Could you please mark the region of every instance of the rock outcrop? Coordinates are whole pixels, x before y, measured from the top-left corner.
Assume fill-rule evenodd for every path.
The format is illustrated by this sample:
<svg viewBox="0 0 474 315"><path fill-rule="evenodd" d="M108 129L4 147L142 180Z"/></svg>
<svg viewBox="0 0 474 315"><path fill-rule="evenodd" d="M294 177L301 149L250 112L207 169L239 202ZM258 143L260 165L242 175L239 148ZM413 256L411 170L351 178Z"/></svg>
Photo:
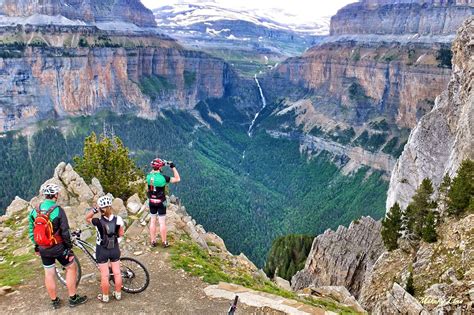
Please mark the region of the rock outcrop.
<svg viewBox="0 0 474 315"><path fill-rule="evenodd" d="M460 29L456 40L453 44L453 73L447 90L442 93L436 100L435 106L431 112L424 116L416 127L411 133L407 144L393 171L388 192L387 210L397 201L404 209L408 204L415 191L424 178L430 178L435 187L440 184L444 175L454 176L463 159L474 159L474 93L473 89L474 83L474 64L473 60L474 44L474 19L470 18Z"/></svg>
<svg viewBox="0 0 474 315"><path fill-rule="evenodd" d="M363 283L359 301L364 308L374 314L387 314L394 310L404 313L403 309L412 308L415 299L406 293L400 286L405 287L410 270L412 272L417 304L434 314L466 310L471 310L474 305L474 301L469 294L474 278L474 214L461 219L448 219L438 227L439 240L435 243L410 244L406 241L402 241L401 248L391 252L386 252L377 260L370 274ZM413 306L413 310L421 308Z"/></svg>
<svg viewBox="0 0 474 315"><path fill-rule="evenodd" d="M362 283L369 273L378 258L384 250L383 244L380 233L381 224L369 217L363 217L356 221L352 222L348 228L340 226L336 231L329 230L315 238L311 251L308 256L304 269L296 274L291 280L293 290L298 290L312 286L316 287L323 286L345 286L353 296L358 297L360 292Z"/></svg>
<svg viewBox="0 0 474 315"><path fill-rule="evenodd" d="M450 1L434 0L399 0L395 1L385 0L365 0L349 5L341 9L331 20L331 27L330 31L331 35L359 34L396 35L404 35L415 34L420 36L427 35L431 36L435 35L453 35L464 20L474 14L474 7L471 1L467 0Z"/></svg>

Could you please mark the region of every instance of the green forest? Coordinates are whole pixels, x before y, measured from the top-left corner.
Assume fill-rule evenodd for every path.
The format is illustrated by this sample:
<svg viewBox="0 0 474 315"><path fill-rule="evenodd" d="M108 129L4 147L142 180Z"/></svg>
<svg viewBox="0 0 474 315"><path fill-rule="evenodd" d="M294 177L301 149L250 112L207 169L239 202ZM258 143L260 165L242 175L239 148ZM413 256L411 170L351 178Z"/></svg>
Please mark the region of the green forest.
<svg viewBox="0 0 474 315"><path fill-rule="evenodd" d="M316 235L328 228L335 228L341 224L346 225L362 215L370 215L378 219L383 216L387 183L379 172L368 175L368 169L362 169L350 176L343 176L332 162L329 154L323 154L309 160L299 152L299 144L295 141L271 138L264 130L257 130L251 139L247 135L248 124L241 123L246 119L234 108L232 102L210 100L199 104L197 108L210 127L205 126L188 113L181 111L166 111L156 120L141 119L133 116L121 116L104 112L92 117L72 118L61 122L61 126L68 131L60 132L56 122L44 122L39 125L36 134L28 138L14 132L7 133L0 140L0 178L2 182L0 198L0 209L2 213L16 195L28 200L37 193L42 183L52 176L55 166L62 161L73 163L73 157L82 153L85 138L93 132L100 134L105 129L120 138L139 167L145 173L149 171L149 162L156 156L175 161L183 181L171 188L171 192L180 197L188 212L208 230L216 233L224 239L229 250L237 254L243 252L259 266L263 266L273 240L286 234L305 234ZM219 114L224 121L223 125L208 115L209 110Z"/></svg>

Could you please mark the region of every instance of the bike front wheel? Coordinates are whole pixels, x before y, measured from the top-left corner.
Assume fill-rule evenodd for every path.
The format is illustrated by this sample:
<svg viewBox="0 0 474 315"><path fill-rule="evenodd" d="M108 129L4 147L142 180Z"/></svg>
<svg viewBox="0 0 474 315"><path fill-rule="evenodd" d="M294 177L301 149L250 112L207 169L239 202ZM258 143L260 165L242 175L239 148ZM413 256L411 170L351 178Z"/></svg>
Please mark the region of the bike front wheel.
<svg viewBox="0 0 474 315"><path fill-rule="evenodd" d="M56 267L56 275L59 281L64 285L66 285L66 268L63 266L58 266L60 267ZM76 288L79 284L81 279L82 273L81 266L77 257L74 257L73 264L76 264L77 275L76 282Z"/></svg>
<svg viewBox="0 0 474 315"><path fill-rule="evenodd" d="M148 287L150 279L148 271L144 265L136 259L128 257L122 257L120 260L120 267L123 285L123 291L125 292L134 294L142 292ZM114 282L113 275L111 275L110 280L112 283Z"/></svg>

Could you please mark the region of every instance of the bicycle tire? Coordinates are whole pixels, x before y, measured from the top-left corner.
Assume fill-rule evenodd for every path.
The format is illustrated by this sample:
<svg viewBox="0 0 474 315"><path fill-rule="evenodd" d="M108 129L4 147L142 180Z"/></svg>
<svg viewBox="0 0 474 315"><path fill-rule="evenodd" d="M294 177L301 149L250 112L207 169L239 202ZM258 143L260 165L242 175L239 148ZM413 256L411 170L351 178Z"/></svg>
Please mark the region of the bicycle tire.
<svg viewBox="0 0 474 315"><path fill-rule="evenodd" d="M120 260L121 264L122 286L123 291L128 293L135 294L142 292L148 287L150 280L149 273L145 266L140 262L134 258L126 257L122 257ZM113 285L114 282L113 275L110 275L110 281Z"/></svg>
<svg viewBox="0 0 474 315"><path fill-rule="evenodd" d="M66 286L66 268L63 266L58 267L54 268L56 269L56 276L57 278L62 284ZM76 263L77 269L77 273L76 288L79 284L82 276L82 270L79 261L75 255L74 260L75 265Z"/></svg>

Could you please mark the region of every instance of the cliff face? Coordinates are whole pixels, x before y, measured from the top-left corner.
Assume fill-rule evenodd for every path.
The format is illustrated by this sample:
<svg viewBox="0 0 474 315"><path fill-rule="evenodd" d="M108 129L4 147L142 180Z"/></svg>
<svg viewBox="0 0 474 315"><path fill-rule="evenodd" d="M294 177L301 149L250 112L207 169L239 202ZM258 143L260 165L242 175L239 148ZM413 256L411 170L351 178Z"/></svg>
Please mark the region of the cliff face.
<svg viewBox="0 0 474 315"><path fill-rule="evenodd" d="M474 14L474 7L470 0L456 1L430 0L405 0L399 1L371 0L367 0L347 6L340 10L331 20L331 24L330 35L357 34L375 34L384 35L391 34L404 35L408 34L429 35L452 35L462 23L467 18Z"/></svg>
<svg viewBox="0 0 474 315"><path fill-rule="evenodd" d="M156 23L152 12L148 9L138 0L99 1L89 0L46 0L42 1L32 0L2 0L0 3L0 15L19 17L25 17L39 14L53 16L61 15L72 20L80 20L88 23L92 23L116 21L133 23L138 26L147 27L155 27Z"/></svg>
<svg viewBox="0 0 474 315"><path fill-rule="evenodd" d="M153 118L159 108L166 107L190 109L201 99L222 97L235 77L234 73L224 61L199 52L185 50L172 40L155 35L126 36L109 34L91 27L58 27L48 26L44 35L44 27L26 27L13 30L6 29L1 37L9 41L0 51L5 57L0 59L0 125L0 131L17 129L28 123L46 118L91 114L103 109L109 109L120 113L127 112L134 112L144 117ZM87 45L77 45L80 40L87 41Z"/></svg>
<svg viewBox="0 0 474 315"><path fill-rule="evenodd" d="M398 158L408 138L409 130L415 127L420 118L432 109L436 98L447 86L451 71L451 56L450 45L457 29L464 19L472 15L474 8L471 3L460 1L364 1L346 6L331 19L331 35L299 57L290 58L272 70L260 80L265 95L273 111L266 116L281 124L264 125L267 118L262 118L256 123L270 131L309 134L324 140L335 140L342 144L346 163L340 165L352 170L363 165L380 170L380 164L374 161L387 161L387 156ZM349 158L354 148L368 150L373 157L369 159L359 159ZM393 163L384 163L386 172L390 174ZM331 145L329 152L340 157L340 150L331 150ZM281 116L284 111L286 122Z"/></svg>
<svg viewBox="0 0 474 315"><path fill-rule="evenodd" d="M439 185L443 177L447 172L453 178L462 160L469 158L474 159L474 129L473 125L474 109L474 64L473 60L474 44L473 40L474 28L474 19L470 18L459 31L457 38L453 45L454 56L453 61L453 73L447 90L442 93L437 99L434 109L422 118L420 122L412 132L405 148L393 171L390 183L387 201L387 210L397 201L403 207L407 206L416 189L424 178L430 178L435 186Z"/></svg>
<svg viewBox="0 0 474 315"><path fill-rule="evenodd" d="M315 238L304 269L296 274L292 279L292 289L297 290L312 286L343 286L347 288L351 294L357 297L361 289L361 285L365 278L377 259L383 251L383 244L380 234L381 224L368 217L364 217L359 220L354 222L347 228L340 226L337 231L331 231L329 230Z"/></svg>

